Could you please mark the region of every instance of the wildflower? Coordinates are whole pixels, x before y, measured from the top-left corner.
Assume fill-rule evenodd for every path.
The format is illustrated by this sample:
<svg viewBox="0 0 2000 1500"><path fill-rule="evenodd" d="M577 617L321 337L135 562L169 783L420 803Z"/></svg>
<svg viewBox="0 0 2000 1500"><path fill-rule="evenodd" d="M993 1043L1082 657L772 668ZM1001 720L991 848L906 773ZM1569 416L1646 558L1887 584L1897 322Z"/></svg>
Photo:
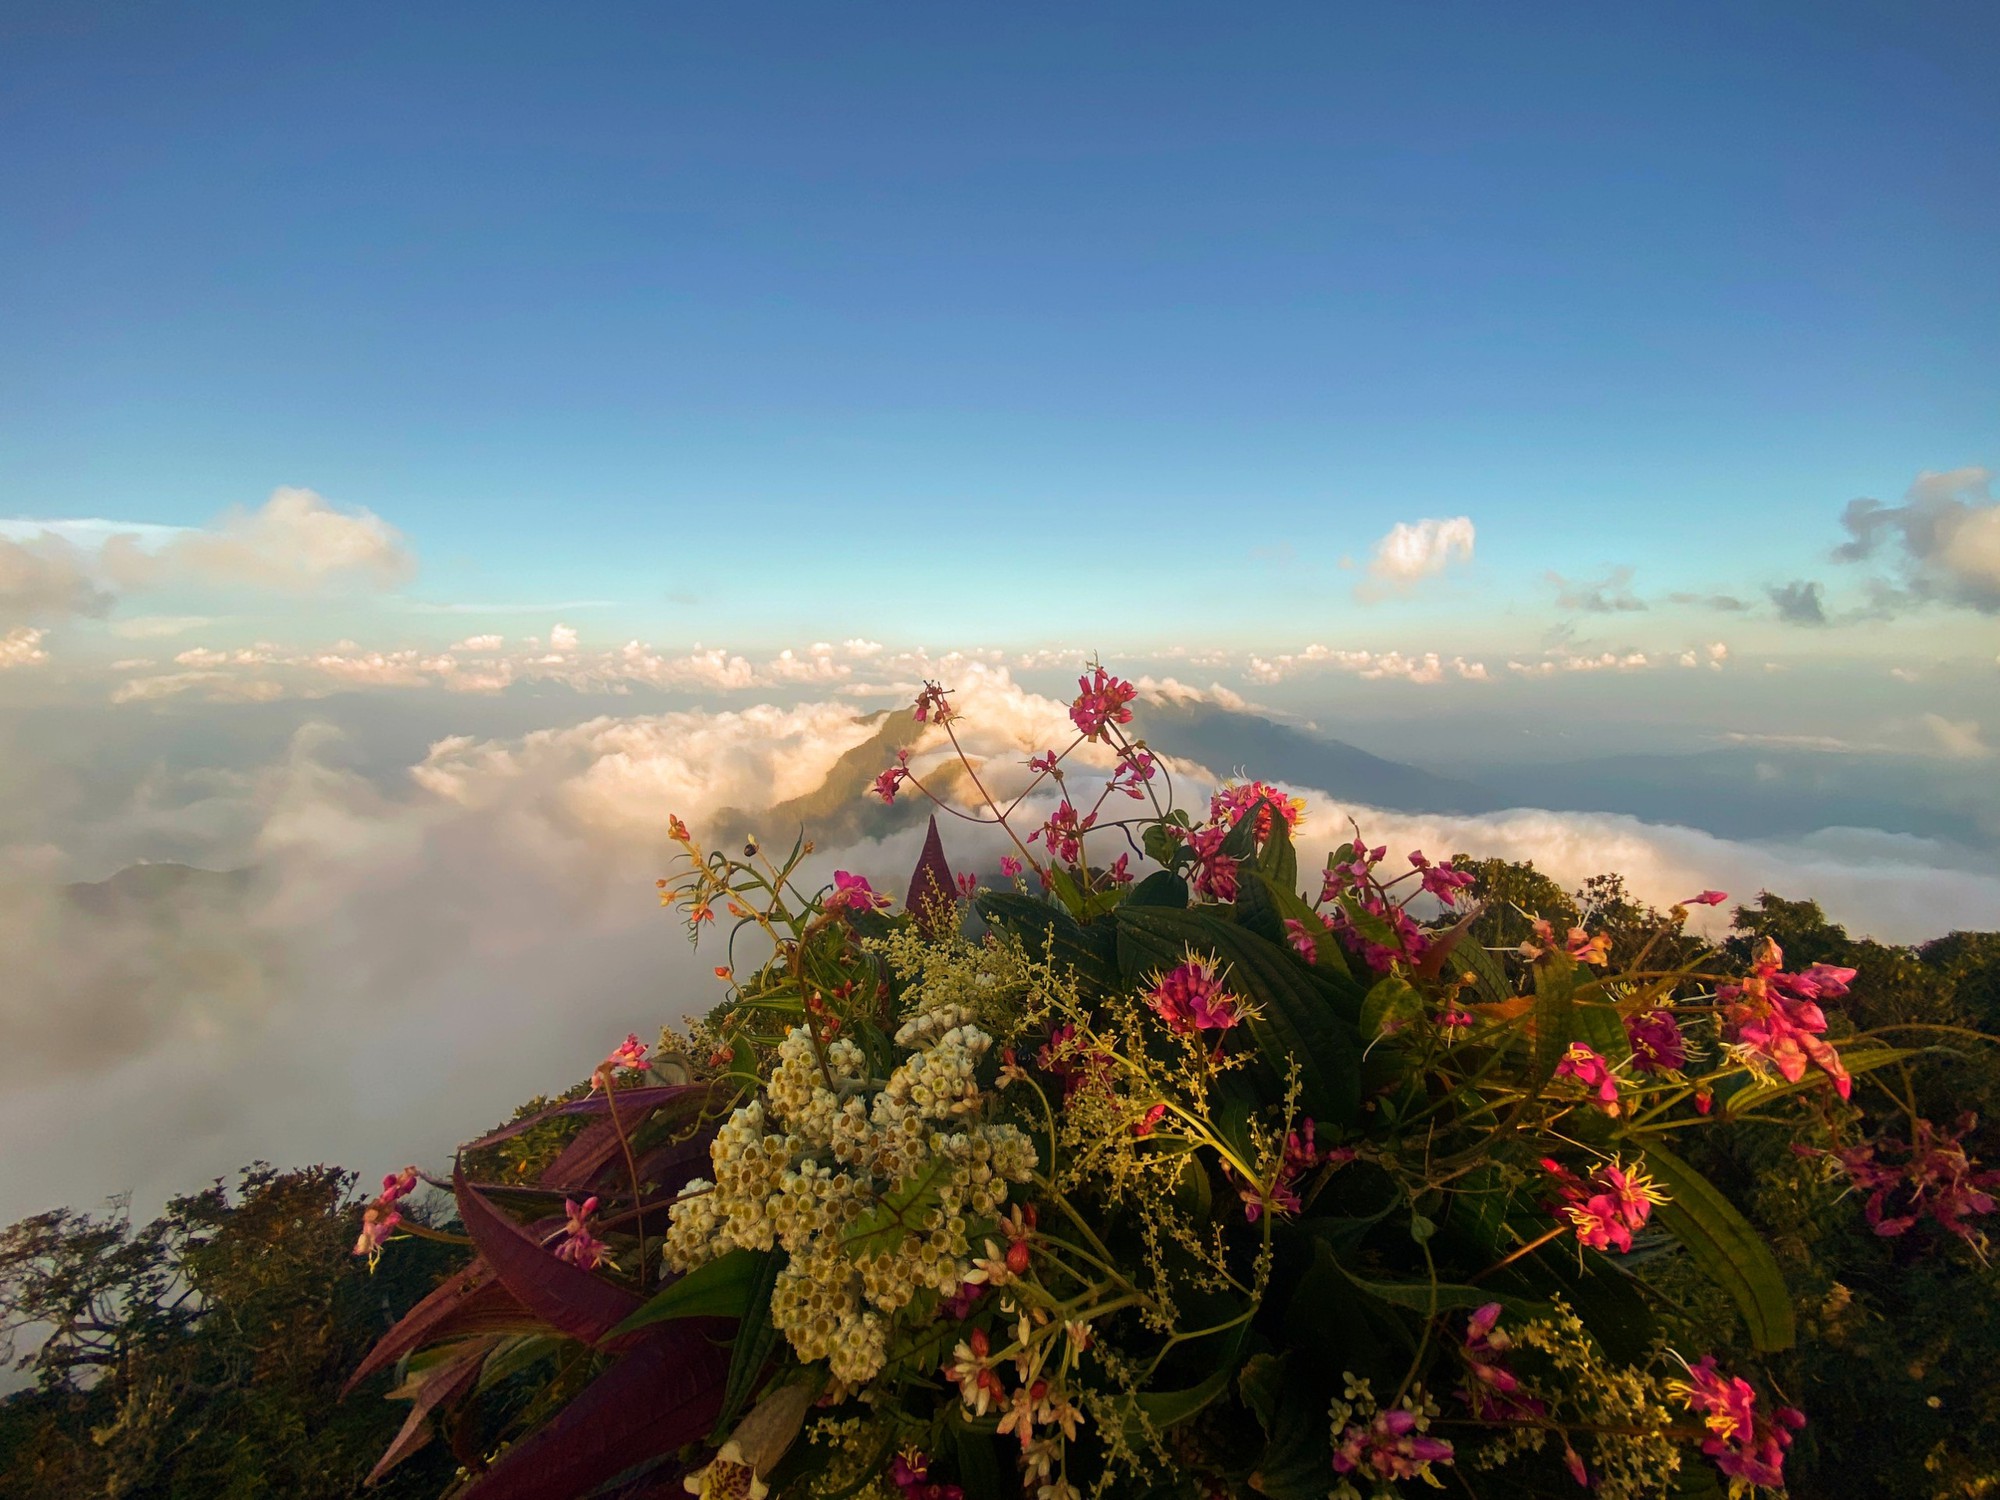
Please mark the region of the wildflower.
<svg viewBox="0 0 2000 1500"><path fill-rule="evenodd" d="M902 784L911 774L905 764L899 763L886 769L875 778L871 790L886 804L893 804Z"/></svg>
<svg viewBox="0 0 2000 1500"><path fill-rule="evenodd" d="M1372 868L1386 858L1386 845L1368 849L1358 839L1334 851L1323 879L1321 903L1331 901L1350 890L1363 890L1373 885Z"/></svg>
<svg viewBox="0 0 2000 1500"><path fill-rule="evenodd" d="M1278 1173L1267 1195L1252 1184L1239 1185L1239 1197L1243 1200L1246 1222L1254 1223L1259 1220L1266 1204L1277 1213L1297 1213L1302 1205L1295 1186L1297 1179L1323 1160L1330 1159L1334 1153L1321 1154L1314 1141L1315 1121L1307 1116L1300 1128L1289 1132L1280 1160Z"/></svg>
<svg viewBox="0 0 2000 1500"><path fill-rule="evenodd" d="M1657 1008L1643 1014L1624 1017L1624 1026L1631 1049L1633 1069L1642 1072L1676 1071L1684 1067L1687 1059L1685 1040L1671 1012L1664 1008Z"/></svg>
<svg viewBox="0 0 2000 1500"><path fill-rule="evenodd" d="M1044 827L1030 834L1029 843L1041 839L1052 856L1067 864L1075 864L1081 859L1083 834L1096 822L1095 812L1080 817L1068 799L1064 798Z"/></svg>
<svg viewBox="0 0 2000 1500"><path fill-rule="evenodd" d="M1716 890L1705 890L1697 895L1687 898L1676 904L1683 906L1703 905L1708 906L1716 906L1727 900L1727 893Z"/></svg>
<svg viewBox="0 0 2000 1500"><path fill-rule="evenodd" d="M1773 1422L1766 1422L1755 1412L1757 1394L1741 1377L1721 1378L1711 1354L1689 1368L1687 1381L1670 1382L1669 1389L1702 1418L1709 1433L1700 1446L1730 1481L1732 1496L1748 1486L1784 1487L1783 1460L1794 1431L1805 1426L1805 1416L1794 1408L1778 1407Z"/></svg>
<svg viewBox="0 0 2000 1500"><path fill-rule="evenodd" d="M1631 1250L1633 1232L1645 1226L1652 1207L1667 1200L1646 1174L1637 1167L1625 1167L1616 1159L1598 1166L1586 1182L1553 1160L1544 1158L1540 1166L1554 1178L1558 1202L1552 1210L1569 1223L1581 1244L1600 1251L1615 1247L1621 1254Z"/></svg>
<svg viewBox="0 0 2000 1500"><path fill-rule="evenodd" d="M1452 1462L1455 1453L1450 1442L1428 1436L1420 1428L1418 1414L1401 1407L1378 1412L1366 1425L1351 1422L1336 1439L1332 1463L1335 1471L1345 1474L1359 1470L1379 1479L1431 1478L1427 1471L1430 1464Z"/></svg>
<svg viewBox="0 0 2000 1500"><path fill-rule="evenodd" d="M1753 973L1740 983L1724 984L1717 987L1717 1001L1723 1007L1724 1039L1743 1060L1754 1065L1768 1064L1789 1082L1800 1082L1810 1061L1832 1077L1840 1099L1848 1099L1852 1082L1835 1048L1822 1039L1827 1020L1817 1001L1843 997L1856 973L1853 969L1817 963L1799 975L1782 973L1783 953L1775 941L1762 939L1753 958Z"/></svg>
<svg viewBox="0 0 2000 1500"><path fill-rule="evenodd" d="M1609 938L1606 934L1589 935L1580 927L1570 927L1564 942L1565 949L1571 959L1580 963L1603 965L1609 961ZM1547 920L1537 918L1533 924L1534 940L1523 941L1519 949L1520 954L1531 962L1538 961L1554 948L1556 940L1552 926Z"/></svg>
<svg viewBox="0 0 2000 1500"><path fill-rule="evenodd" d="M1065 1102L1085 1087L1104 1084L1112 1059L1102 1052L1077 1050L1076 1045L1077 1029L1073 1024L1065 1023L1054 1028L1036 1056L1036 1065L1062 1081Z"/></svg>
<svg viewBox="0 0 2000 1500"><path fill-rule="evenodd" d="M1606 1114L1615 1117L1620 1113L1618 1082L1606 1059L1585 1043L1572 1043L1555 1069L1555 1077L1572 1079L1589 1091L1597 1104Z"/></svg>
<svg viewBox="0 0 2000 1500"><path fill-rule="evenodd" d="M609 1073L619 1070L642 1071L648 1066L647 1046L640 1041L636 1033L628 1033L627 1038L610 1054L605 1058L602 1068Z"/></svg>
<svg viewBox="0 0 2000 1500"><path fill-rule="evenodd" d="M976 895L978 887L977 877L969 873L962 873L956 876L955 881L959 894L963 899L970 900Z"/></svg>
<svg viewBox="0 0 2000 1500"><path fill-rule="evenodd" d="M1409 864L1420 873L1421 888L1448 906L1455 904L1462 892L1477 883L1473 872L1460 870L1448 865L1435 864L1426 858L1420 850L1412 850L1407 857Z"/></svg>
<svg viewBox="0 0 2000 1500"><path fill-rule="evenodd" d="M1019 876L1024 868L1023 861L1011 855L1001 855L999 863L1002 877L1010 880Z"/></svg>
<svg viewBox="0 0 2000 1500"><path fill-rule="evenodd" d="M1111 786L1136 800L1143 798L1142 784L1150 781L1155 774L1157 762L1147 750L1135 748L1122 757L1112 777Z"/></svg>
<svg viewBox="0 0 2000 1500"><path fill-rule="evenodd" d="M1196 860L1193 885L1197 893L1222 902L1235 901L1238 892L1237 859L1222 852L1221 846L1227 837L1227 830L1218 826L1191 830L1182 835Z"/></svg>
<svg viewBox="0 0 2000 1500"><path fill-rule="evenodd" d="M932 1480L929 1476L930 1457L915 1449L908 1449L896 1455L890 1466L890 1478L900 1491L903 1500L963 1500L964 1492L960 1486Z"/></svg>
<svg viewBox="0 0 2000 1500"><path fill-rule="evenodd" d="M1070 719L1087 739L1100 739L1109 724L1128 724L1133 716L1128 704L1138 695L1133 685L1110 675L1099 665L1092 675L1078 678L1080 694L1070 707Z"/></svg>
<svg viewBox="0 0 2000 1500"><path fill-rule="evenodd" d="M383 1175L379 1196L364 1210L361 1228L352 1252L356 1256L366 1256L371 1272L379 1262L383 1247L403 1220L395 1205L414 1191L419 1181L419 1172L413 1164L397 1172Z"/></svg>
<svg viewBox="0 0 2000 1500"><path fill-rule="evenodd" d="M991 1367L990 1339L984 1329L973 1329L966 1340L955 1344L951 1363L944 1367L943 1374L959 1387L962 1403L977 1416L985 1416L995 1400L1005 1400L1004 1386Z"/></svg>
<svg viewBox="0 0 2000 1500"><path fill-rule="evenodd" d="M678 843L687 844L692 840L687 824L677 816L669 814L669 837Z"/></svg>
<svg viewBox="0 0 2000 1500"><path fill-rule="evenodd" d="M1864 1210L1868 1222L1879 1237L1897 1237L1911 1230L1925 1213L1948 1232L1971 1243L1979 1237L1965 1216L1989 1214L1996 1209L1995 1190L2000 1190L2000 1170L1979 1170L1960 1143L1977 1123L1976 1115L1962 1115L1951 1133L1940 1132L1930 1121L1916 1120L1908 1144L1882 1139L1833 1153L1856 1187L1869 1193ZM1899 1165L1878 1159L1878 1153L1903 1157Z"/></svg>
<svg viewBox="0 0 2000 1500"><path fill-rule="evenodd" d="M1175 1034L1187 1034L1195 1031L1231 1029L1240 1019L1238 998L1223 986L1214 962L1190 953L1186 962L1156 977L1155 984L1146 996L1147 1002Z"/></svg>
<svg viewBox="0 0 2000 1500"><path fill-rule="evenodd" d="M885 894L874 891L865 877L838 870L834 873L835 892L825 899L824 907L826 911L871 911L887 909L892 903L891 898Z"/></svg>
<svg viewBox="0 0 2000 1500"><path fill-rule="evenodd" d="M936 682L927 682L914 703L913 718L920 723L934 721L942 725L952 716L953 712L944 689Z"/></svg>
<svg viewBox="0 0 2000 1500"><path fill-rule="evenodd" d="M1304 813L1305 799L1285 794L1262 780L1225 786L1211 796L1210 820L1225 828L1233 827L1254 807L1258 807L1254 835L1259 843L1269 839L1273 830L1273 810L1283 818L1288 830L1296 828Z"/></svg>
<svg viewBox="0 0 2000 1500"><path fill-rule="evenodd" d="M563 1241L554 1252L558 1258L585 1270L592 1270L608 1261L608 1246L593 1234L589 1221L598 1208L598 1199L592 1195L580 1205L573 1200L565 1200L566 1222Z"/></svg>
<svg viewBox="0 0 2000 1500"><path fill-rule="evenodd" d="M1033 1441L1033 1430L1038 1402L1031 1387L1023 1387L1016 1390L1012 1399L1003 1411L995 1431L997 1435L1015 1434L1025 1451Z"/></svg>
<svg viewBox="0 0 2000 1500"><path fill-rule="evenodd" d="M1287 917L1284 923L1288 943L1307 964L1315 963L1317 958L1317 943L1314 935L1303 920Z"/></svg>
<svg viewBox="0 0 2000 1500"><path fill-rule="evenodd" d="M1167 1112L1167 1104L1160 1102L1152 1105L1133 1123L1132 1132L1134 1136L1143 1138L1151 1135Z"/></svg>
<svg viewBox="0 0 2000 1500"><path fill-rule="evenodd" d="M1121 887L1131 885L1135 878L1129 867L1130 854L1121 853L1114 861L1107 873L1114 885Z"/></svg>
<svg viewBox="0 0 2000 1500"><path fill-rule="evenodd" d="M1503 1362L1513 1345L1512 1337L1497 1327L1503 1305L1494 1301L1477 1308L1472 1314L1461 1349L1467 1365L1467 1381L1457 1393L1478 1420L1491 1421L1534 1419L1547 1415L1546 1403L1521 1393L1521 1381Z"/></svg>

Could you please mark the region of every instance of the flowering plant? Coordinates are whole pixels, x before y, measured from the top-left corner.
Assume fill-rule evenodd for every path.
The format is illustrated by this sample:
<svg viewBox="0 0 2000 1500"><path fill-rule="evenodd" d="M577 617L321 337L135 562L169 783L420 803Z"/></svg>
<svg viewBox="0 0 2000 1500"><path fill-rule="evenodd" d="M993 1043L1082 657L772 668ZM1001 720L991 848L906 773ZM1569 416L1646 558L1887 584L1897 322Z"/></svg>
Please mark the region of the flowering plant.
<svg viewBox="0 0 2000 1500"><path fill-rule="evenodd" d="M882 800L917 794L1007 840L997 885L951 873L935 820L901 908L857 873L808 889L803 839L785 859L707 850L675 819L684 868L660 887L695 935L729 916L725 1003L654 1055L631 1037L597 1068L587 1091L471 1144L452 1183L477 1259L391 1330L357 1376L406 1360L412 1414L385 1467L446 1425L478 1500L584 1495L973 1497L1115 1495L1387 1496L1453 1482L1486 1497L1584 1486L1605 1497L1774 1490L1803 1417L1771 1379L1698 1348L1669 1288L1677 1275L1711 1282L1742 1324L1735 1348L1775 1354L1794 1340L1793 1307L1774 1256L1740 1212L1675 1149L1682 1135L1725 1121L1788 1119L1839 1144L1855 1079L1912 1055L1875 1034L1826 1035L1853 971L1819 963L1793 972L1766 941L1743 974L1680 936L1684 904L1615 958L1610 935L1535 919L1516 945L1481 945L1472 866L1410 852L1402 875L1355 830L1306 881L1296 851L1304 801L1262 781L1226 785L1192 810L1175 799L1169 763L1131 733L1133 688L1099 667L1079 682L1071 744L1035 755L1020 793L1003 805L961 753L962 805L900 759L874 781ZM1867 1146L1830 1153L1869 1194L1870 1221L1899 1234L1924 1214L1969 1240L1995 1180L1926 1126L1893 1165ZM543 1130L582 1127L509 1175L479 1169ZM958 747L951 694L930 684L914 713ZM396 1225L387 1197L358 1248L377 1256Z"/></svg>

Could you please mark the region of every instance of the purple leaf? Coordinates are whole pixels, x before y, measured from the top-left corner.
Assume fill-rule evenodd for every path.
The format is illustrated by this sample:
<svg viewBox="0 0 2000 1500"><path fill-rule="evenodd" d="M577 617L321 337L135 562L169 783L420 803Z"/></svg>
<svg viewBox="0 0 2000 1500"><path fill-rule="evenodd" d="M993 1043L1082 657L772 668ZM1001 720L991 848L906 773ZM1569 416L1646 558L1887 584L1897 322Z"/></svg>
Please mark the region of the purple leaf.
<svg viewBox="0 0 2000 1500"><path fill-rule="evenodd" d="M565 1335L594 1345L642 1304L638 1295L558 1258L531 1233L499 1211L465 1181L461 1168L453 1176L461 1220L477 1249L502 1284L531 1312Z"/></svg>
<svg viewBox="0 0 2000 1500"><path fill-rule="evenodd" d="M925 842L912 876L904 906L915 919L920 930L930 939L939 940L957 927L956 890L953 874L945 858L934 814L930 819Z"/></svg>
<svg viewBox="0 0 2000 1500"><path fill-rule="evenodd" d="M617 1099L619 1117L628 1134L654 1112L674 1106L676 1113L697 1111L712 1101L718 1104L734 1090L716 1083L665 1085L619 1089ZM585 1097L559 1104L498 1129L460 1148L464 1151L479 1150L504 1142L550 1119L575 1115L609 1115L610 1107L601 1091Z"/></svg>
<svg viewBox="0 0 2000 1500"><path fill-rule="evenodd" d="M391 1366L424 1343L487 1332L529 1332L542 1327L542 1321L530 1314L506 1288L497 1282L488 1266L476 1261L440 1283L377 1342L348 1379L341 1392L343 1398L371 1376Z"/></svg>
<svg viewBox="0 0 2000 1500"><path fill-rule="evenodd" d="M547 1424L512 1445L486 1474L460 1492L464 1500L572 1500L630 1468L704 1437L719 1413L729 1356L709 1338L718 1329L713 1319L674 1324L621 1357Z"/></svg>
<svg viewBox="0 0 2000 1500"><path fill-rule="evenodd" d="M498 1339L489 1338L480 1340L418 1376L412 1397L414 1404L404 1424L364 1481L371 1486L377 1483L397 1465L426 1445L432 1437L431 1413L439 1407L453 1403L473 1388L482 1368Z"/></svg>

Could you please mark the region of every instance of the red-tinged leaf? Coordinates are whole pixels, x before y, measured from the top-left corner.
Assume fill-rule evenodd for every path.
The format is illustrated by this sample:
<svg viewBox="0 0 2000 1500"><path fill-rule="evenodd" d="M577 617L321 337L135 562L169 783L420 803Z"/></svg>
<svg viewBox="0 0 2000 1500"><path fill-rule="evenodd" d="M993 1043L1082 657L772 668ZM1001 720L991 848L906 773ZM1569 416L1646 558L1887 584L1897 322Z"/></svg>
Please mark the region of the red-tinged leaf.
<svg viewBox="0 0 2000 1500"><path fill-rule="evenodd" d="M620 1089L617 1093L618 1117L629 1135L638 1125L658 1111L670 1109L677 1113L693 1113L712 1102L718 1105L734 1092L729 1086L717 1083L646 1086ZM502 1127L462 1147L461 1151L476 1151L507 1141L548 1120L572 1115L609 1116L610 1106L601 1090L582 1098L558 1104Z"/></svg>
<svg viewBox="0 0 2000 1500"><path fill-rule="evenodd" d="M491 1469L460 1492L461 1500L573 1500L636 1465L706 1436L719 1410L728 1364L727 1352L712 1341L713 1322L672 1324L619 1358L548 1423L508 1448Z"/></svg>
<svg viewBox="0 0 2000 1500"><path fill-rule="evenodd" d="M923 848L912 875L904 905L927 938L938 941L957 928L956 889L953 875L945 858L934 814L930 819Z"/></svg>
<svg viewBox="0 0 2000 1500"><path fill-rule="evenodd" d="M461 1220L479 1252L501 1282L524 1307L563 1334L594 1345L642 1304L638 1295L558 1258L531 1233L496 1209L465 1181L461 1169L454 1178Z"/></svg>
<svg viewBox="0 0 2000 1500"><path fill-rule="evenodd" d="M1484 910L1483 906L1475 904L1463 914L1452 927L1431 937L1423 957L1412 967L1420 977L1431 980L1438 979L1451 952L1467 934L1473 923Z"/></svg>
<svg viewBox="0 0 2000 1500"><path fill-rule="evenodd" d="M491 1338L476 1341L454 1356L429 1370L398 1395L415 1402L404 1424L363 1482L370 1487L380 1482L393 1468L426 1445L433 1435L431 1413L460 1399L474 1387L486 1359L498 1341Z"/></svg>
<svg viewBox="0 0 2000 1500"><path fill-rule="evenodd" d="M370 1377L391 1366L421 1346L446 1339L477 1334L534 1331L544 1325L498 1282L484 1263L476 1261L439 1284L378 1341L348 1379L341 1392L343 1398Z"/></svg>
<svg viewBox="0 0 2000 1500"><path fill-rule="evenodd" d="M619 1131L610 1118L592 1120L538 1176L538 1184L568 1192L585 1190L594 1185L600 1173L620 1156Z"/></svg>

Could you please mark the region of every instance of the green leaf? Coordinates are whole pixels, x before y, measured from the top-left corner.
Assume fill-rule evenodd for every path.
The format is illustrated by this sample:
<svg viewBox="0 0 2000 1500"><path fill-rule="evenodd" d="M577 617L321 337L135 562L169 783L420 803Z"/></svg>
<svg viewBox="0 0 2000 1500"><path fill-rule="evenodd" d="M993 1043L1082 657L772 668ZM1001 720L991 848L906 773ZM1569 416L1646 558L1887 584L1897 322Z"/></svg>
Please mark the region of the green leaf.
<svg viewBox="0 0 2000 1500"><path fill-rule="evenodd" d="M1157 863L1171 870L1185 855L1184 845L1173 830L1172 826L1163 822L1157 822L1148 826L1143 833L1141 842L1145 854Z"/></svg>
<svg viewBox="0 0 2000 1500"><path fill-rule="evenodd" d="M1670 1196L1670 1201L1655 1208L1654 1215L1686 1248L1693 1262L1731 1295L1742 1314L1754 1347L1763 1353L1789 1349L1795 1338L1794 1314L1789 1294L1777 1263L1761 1237L1728 1200L1693 1167L1663 1147L1648 1141L1643 1147L1649 1171Z"/></svg>
<svg viewBox="0 0 2000 1500"><path fill-rule="evenodd" d="M757 1381L777 1344L778 1333L770 1318L771 1295L778 1275L787 1258L779 1251L751 1252L759 1262L745 1309L739 1321L721 1409L712 1432L719 1435L728 1433L747 1403Z"/></svg>
<svg viewBox="0 0 2000 1500"><path fill-rule="evenodd" d="M1117 916L1119 964L1131 980L1180 963L1188 947L1208 951L1229 966L1229 982L1258 1008L1250 1024L1254 1040L1266 1060L1282 1074L1288 1057L1299 1063L1305 1108L1323 1122L1350 1123L1358 1113L1360 1098L1360 1047L1349 1017L1359 1014L1359 996L1350 980L1343 985L1296 960L1288 951L1208 912L1126 907Z"/></svg>
<svg viewBox="0 0 2000 1500"><path fill-rule="evenodd" d="M1360 1016L1360 1029L1363 1037L1371 1039L1391 1033L1423 1015L1424 1004L1422 996L1402 976L1391 974L1378 981L1368 992L1363 1001Z"/></svg>
<svg viewBox="0 0 2000 1500"><path fill-rule="evenodd" d="M1299 921L1314 938L1315 952L1312 965L1335 980L1352 983L1352 975L1345 953L1325 920L1290 886L1280 884L1260 872L1251 877L1262 885L1281 918Z"/></svg>
<svg viewBox="0 0 2000 1500"><path fill-rule="evenodd" d="M1286 934L1282 916L1274 899L1270 882L1255 871L1244 873L1239 880L1233 916L1239 926L1275 944L1285 946Z"/></svg>
<svg viewBox="0 0 2000 1500"><path fill-rule="evenodd" d="M1575 1038L1589 1045L1614 1066L1631 1057L1630 1041L1621 1016L1615 1005L1602 1002L1576 1002L1572 1012Z"/></svg>
<svg viewBox="0 0 2000 1500"><path fill-rule="evenodd" d="M1258 859L1258 872L1274 886L1295 891L1298 883L1298 863L1296 851L1291 839L1289 823L1274 810L1272 832Z"/></svg>
<svg viewBox="0 0 2000 1500"><path fill-rule="evenodd" d="M953 1171L953 1165L944 1155L932 1155L919 1172L885 1192L873 1207L849 1222L841 1234L841 1245L851 1258L899 1252L906 1238L925 1231L924 1219L940 1202L939 1184Z"/></svg>
<svg viewBox="0 0 2000 1500"><path fill-rule="evenodd" d="M1267 1441L1248 1482L1251 1490L1272 1500L1323 1500L1329 1490L1327 1475L1331 1456L1325 1394L1293 1368L1290 1354L1261 1353L1246 1361L1238 1377L1238 1390L1245 1404L1257 1415Z"/></svg>
<svg viewBox="0 0 2000 1500"><path fill-rule="evenodd" d="M760 1274L760 1255L740 1248L702 1265L671 1283L616 1327L606 1337L613 1339L665 1320L689 1317L742 1318Z"/></svg>
<svg viewBox="0 0 2000 1500"><path fill-rule="evenodd" d="M1501 1004L1514 997L1503 970L1491 953L1474 942L1463 942L1454 947L1446 957L1450 967L1458 973L1470 976L1482 1003Z"/></svg>
<svg viewBox="0 0 2000 1500"><path fill-rule="evenodd" d="M1797 1083L1781 1081L1761 1082L1754 1079L1720 1099L1723 1114L1741 1114L1781 1097L1820 1086L1827 1076L1816 1070L1811 1070ZM1922 1049L1883 1047L1861 1047L1840 1052L1841 1062L1851 1075L1857 1075L1917 1055Z"/></svg>
<svg viewBox="0 0 2000 1500"><path fill-rule="evenodd" d="M952 1425L960 1486L970 1500L1003 1500L1015 1487L1004 1478L1000 1460L995 1450L995 1439L991 1433L955 1420Z"/></svg>
<svg viewBox="0 0 2000 1500"><path fill-rule="evenodd" d="M1534 1081L1538 1087L1551 1078L1574 1038L1574 995L1577 985L1577 964L1565 954L1552 952L1535 965L1536 1002L1535 1012L1536 1035Z"/></svg>
<svg viewBox="0 0 2000 1500"><path fill-rule="evenodd" d="M1186 880L1169 870L1163 869L1154 872L1138 882L1124 901L1127 906L1149 906L1185 910L1191 898Z"/></svg>
<svg viewBox="0 0 2000 1500"><path fill-rule="evenodd" d="M1261 797L1240 816L1218 848L1222 855L1241 861L1249 859L1254 851L1258 811L1270 806L1268 799ZM1272 815L1274 821L1279 820L1281 815L1273 808Z"/></svg>

